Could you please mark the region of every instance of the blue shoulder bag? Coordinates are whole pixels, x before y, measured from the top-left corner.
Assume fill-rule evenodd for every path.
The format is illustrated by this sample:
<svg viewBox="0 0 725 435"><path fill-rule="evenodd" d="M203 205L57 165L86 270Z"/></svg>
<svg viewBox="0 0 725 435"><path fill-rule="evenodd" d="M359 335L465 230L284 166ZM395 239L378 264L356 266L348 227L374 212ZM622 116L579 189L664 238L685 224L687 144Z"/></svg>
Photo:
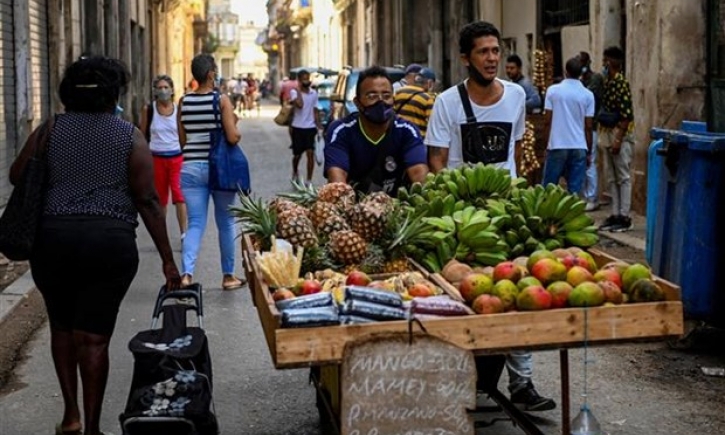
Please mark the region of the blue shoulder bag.
<svg viewBox="0 0 725 435"><path fill-rule="evenodd" d="M241 147L236 144L232 144L227 140L221 120L221 113L219 93L215 91L213 99L213 109L217 126L210 134L209 171L209 190L224 191L241 191L245 194L249 194L251 187L248 161Z"/></svg>

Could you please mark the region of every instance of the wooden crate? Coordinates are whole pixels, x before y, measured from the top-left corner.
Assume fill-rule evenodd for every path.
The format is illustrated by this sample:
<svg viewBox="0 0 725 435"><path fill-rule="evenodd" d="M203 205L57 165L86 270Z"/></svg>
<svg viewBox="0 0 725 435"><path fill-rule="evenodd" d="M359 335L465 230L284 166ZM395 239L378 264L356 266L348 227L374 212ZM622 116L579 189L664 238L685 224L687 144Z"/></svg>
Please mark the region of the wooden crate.
<svg viewBox="0 0 725 435"><path fill-rule="evenodd" d="M514 349L553 349L582 346L585 338L584 318L585 308L569 308L532 312L514 312L491 315L476 315L422 321L428 333L480 354L499 353ZM395 321L356 325L347 325L313 328L281 329L280 314L254 260L253 251L246 251L245 255L250 286L274 365L279 369L341 363L345 344L373 334L396 332L407 333L409 325L407 321ZM657 282L665 289L667 300L662 302L629 304L606 307L588 308L588 340L590 344L604 344L675 337L683 334L683 310L679 287L657 277ZM600 266L615 259L599 251L590 251ZM439 275L431 274L429 278L446 289L451 289ZM244 243L247 247L251 246L248 238Z"/></svg>

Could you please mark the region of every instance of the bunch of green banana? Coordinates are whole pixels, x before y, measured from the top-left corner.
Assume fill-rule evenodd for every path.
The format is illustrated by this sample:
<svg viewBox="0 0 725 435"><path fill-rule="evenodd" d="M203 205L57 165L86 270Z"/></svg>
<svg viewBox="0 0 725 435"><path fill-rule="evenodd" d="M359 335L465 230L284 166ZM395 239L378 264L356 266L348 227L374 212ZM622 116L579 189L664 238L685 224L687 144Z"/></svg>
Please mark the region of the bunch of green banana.
<svg viewBox="0 0 725 435"><path fill-rule="evenodd" d="M509 246L501 238L498 233L497 223L501 223L504 217L490 217L488 211L469 206L460 211L456 211L450 216L424 218L424 222L432 228L430 236L435 244L436 252L436 257L440 265L444 265L453 258L459 261L474 265L494 265L506 260L508 256Z"/></svg>
<svg viewBox="0 0 725 435"><path fill-rule="evenodd" d="M590 247L598 242L597 228L592 218L584 212L586 203L577 196L569 193L558 185L550 184L545 187L540 185L527 189L520 189L512 194L512 204L520 210L520 214L515 214L512 223L512 230L517 237L512 234L506 237L507 243L523 244L523 253L529 253L535 250L543 249L552 250L567 246ZM521 249L512 247L512 253Z"/></svg>
<svg viewBox="0 0 725 435"><path fill-rule="evenodd" d="M470 204L479 199L484 200L489 197L508 198L513 188L525 186L526 181L523 177L512 180L508 170L498 168L492 165L486 165L479 163L475 165L466 164L453 170L447 168L436 174L429 173L423 183L413 183L409 189L401 188L398 192L398 199L415 207L426 201L432 201L436 196L444 197L449 194L453 196L455 201L462 200ZM473 205L482 206L479 202Z"/></svg>

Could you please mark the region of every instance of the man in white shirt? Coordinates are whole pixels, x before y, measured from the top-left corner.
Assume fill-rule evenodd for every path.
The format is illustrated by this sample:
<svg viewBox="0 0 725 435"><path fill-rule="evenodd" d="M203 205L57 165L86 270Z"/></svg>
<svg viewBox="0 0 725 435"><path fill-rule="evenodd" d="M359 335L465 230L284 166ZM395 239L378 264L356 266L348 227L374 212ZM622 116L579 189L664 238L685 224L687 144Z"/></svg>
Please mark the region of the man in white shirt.
<svg viewBox="0 0 725 435"><path fill-rule="evenodd" d="M304 70L298 73L299 88L290 90L290 96L289 103L294 106L294 113L291 125L293 159L292 166L293 172L292 176L293 180L299 180L298 167L302 154L306 154L307 158L307 175L306 179L307 183L311 183L315 164L314 153L314 146L316 136L321 129L320 118L318 115L318 94L311 86L310 73Z"/></svg>
<svg viewBox="0 0 725 435"><path fill-rule="evenodd" d="M497 74L501 55L499 30L490 23L479 21L467 25L461 30L459 38L459 49L462 62L468 69L468 78L460 85L446 90L436 99L425 139L428 150L429 169L435 173L447 167L455 168L466 162L474 163L478 162L491 163L509 170L512 177L516 177L515 152L520 148L525 130L525 92L519 85L498 79ZM542 411L554 409L556 405L553 400L539 395L532 382L533 362L531 353L526 351L512 351L506 357L506 367L508 371L511 400L515 405L527 411ZM479 370L479 389L485 388L486 359L478 357L476 363Z"/></svg>
<svg viewBox="0 0 725 435"><path fill-rule="evenodd" d="M584 86L579 79L582 64L578 58L571 58L565 63L566 77L561 83L548 87L545 99L545 136L549 139L543 177L543 184L558 184L561 176L565 178L569 192L577 195L581 190L586 174L587 167L591 162L593 120L595 109L595 101L593 93Z"/></svg>
<svg viewBox="0 0 725 435"><path fill-rule="evenodd" d="M429 167L432 172L437 172L446 167L455 168L465 162L476 163L480 161L508 169L512 177L516 177L515 151L520 148L525 130L525 92L519 85L496 78L500 57L500 50L497 35L476 36L475 43L468 41L470 49L461 53L461 58L469 73L468 78L462 83L467 95L467 101L462 98L459 86L450 88L439 95L436 99L430 119L425 140L429 154ZM469 121L463 103L468 103L471 107L475 119ZM474 123L480 134L473 134ZM477 143L477 136L482 140Z"/></svg>

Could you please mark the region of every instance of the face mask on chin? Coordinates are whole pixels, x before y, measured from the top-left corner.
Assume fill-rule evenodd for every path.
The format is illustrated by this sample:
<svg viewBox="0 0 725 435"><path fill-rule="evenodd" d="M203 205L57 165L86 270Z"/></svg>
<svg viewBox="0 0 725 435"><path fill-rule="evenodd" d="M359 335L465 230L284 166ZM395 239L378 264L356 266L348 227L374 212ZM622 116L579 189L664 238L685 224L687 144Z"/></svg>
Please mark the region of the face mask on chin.
<svg viewBox="0 0 725 435"><path fill-rule="evenodd" d="M484 77L477 68L470 64L468 66L469 78L471 79L479 85L485 87L489 86L493 81L494 79L489 80Z"/></svg>
<svg viewBox="0 0 725 435"><path fill-rule="evenodd" d="M303 81L301 84L303 88L309 88L311 86L311 82L307 81Z"/></svg>
<svg viewBox="0 0 725 435"><path fill-rule="evenodd" d="M378 124L383 124L389 121L394 115L393 106L385 103L384 101L378 101L372 105L363 107L362 113L364 117L373 123Z"/></svg>

